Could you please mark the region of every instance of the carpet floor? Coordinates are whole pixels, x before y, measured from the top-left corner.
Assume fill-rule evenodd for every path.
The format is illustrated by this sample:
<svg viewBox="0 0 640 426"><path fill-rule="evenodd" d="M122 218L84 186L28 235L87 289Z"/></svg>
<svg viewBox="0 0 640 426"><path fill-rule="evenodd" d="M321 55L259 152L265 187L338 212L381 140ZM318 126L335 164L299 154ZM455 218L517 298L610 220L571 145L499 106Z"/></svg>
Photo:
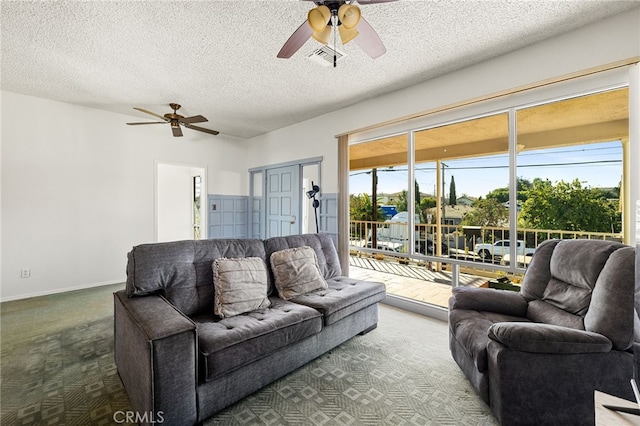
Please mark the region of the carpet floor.
<svg viewBox="0 0 640 426"><path fill-rule="evenodd" d="M498 425L487 407L476 395L448 352L447 323L380 304L378 328L363 336L358 336L272 384L222 411L206 421L204 425ZM1 303L1 364L0 423L4 425L95 425L128 424L124 419L131 406L116 370L113 358L113 309L112 292L123 287L116 285Z"/></svg>

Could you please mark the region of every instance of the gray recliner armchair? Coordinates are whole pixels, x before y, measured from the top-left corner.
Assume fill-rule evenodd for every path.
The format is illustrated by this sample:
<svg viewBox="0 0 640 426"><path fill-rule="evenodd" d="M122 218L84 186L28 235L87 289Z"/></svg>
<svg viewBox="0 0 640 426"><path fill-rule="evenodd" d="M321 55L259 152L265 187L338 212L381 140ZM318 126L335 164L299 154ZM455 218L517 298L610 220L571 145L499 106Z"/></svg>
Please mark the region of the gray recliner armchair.
<svg viewBox="0 0 640 426"><path fill-rule="evenodd" d="M578 425L594 423L594 389L632 400L633 396L629 381L633 377L634 305L635 249L619 243L595 240L549 240L539 246L526 272L520 292L479 288L454 287L449 303L449 340L452 355L476 391L490 407L497 420L503 425L534 425L552 424Z"/></svg>

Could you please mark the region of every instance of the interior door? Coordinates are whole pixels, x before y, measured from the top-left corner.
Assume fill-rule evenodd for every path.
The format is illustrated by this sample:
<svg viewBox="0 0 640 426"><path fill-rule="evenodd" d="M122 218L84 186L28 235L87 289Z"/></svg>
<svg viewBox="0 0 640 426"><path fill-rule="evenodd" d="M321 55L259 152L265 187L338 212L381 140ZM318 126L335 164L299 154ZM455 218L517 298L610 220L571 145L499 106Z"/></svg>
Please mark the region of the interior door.
<svg viewBox="0 0 640 426"><path fill-rule="evenodd" d="M301 191L299 174L300 166L296 165L293 166L282 167L267 170L266 175L266 206L267 210L266 215L266 238L273 237L300 234L300 195Z"/></svg>
<svg viewBox="0 0 640 426"><path fill-rule="evenodd" d="M206 218L200 215L200 211L196 212L196 206L199 210L200 199L196 200L196 186L195 178L199 176L198 197L206 191L205 185L206 169L194 166L157 163L156 167L155 210L156 234L156 241L160 242L206 238L200 234L200 230L206 230Z"/></svg>

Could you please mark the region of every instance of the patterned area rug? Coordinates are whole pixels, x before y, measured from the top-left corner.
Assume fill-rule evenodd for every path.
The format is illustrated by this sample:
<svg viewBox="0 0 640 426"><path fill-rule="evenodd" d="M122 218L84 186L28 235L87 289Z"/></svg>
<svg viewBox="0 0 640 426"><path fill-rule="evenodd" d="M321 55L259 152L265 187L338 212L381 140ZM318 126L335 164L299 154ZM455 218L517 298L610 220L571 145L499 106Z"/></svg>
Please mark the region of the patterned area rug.
<svg viewBox="0 0 640 426"><path fill-rule="evenodd" d="M206 421L205 425L497 425L487 407L476 395L450 356L447 344L447 324L381 304L379 327L369 334L357 337L247 398L229 407ZM34 337L2 339L1 425L61 424L70 425L93 425L126 424L126 412L132 409L113 362L113 322L110 315L76 327L48 327L47 332Z"/></svg>
<svg viewBox="0 0 640 426"><path fill-rule="evenodd" d="M3 341L1 356L2 362L1 425L114 425L113 414L118 411L131 410L129 400L117 373L113 359L113 322L111 318L101 320L47 334L8 344Z"/></svg>
<svg viewBox="0 0 640 426"><path fill-rule="evenodd" d="M358 336L289 375L223 411L207 421L205 425L274 425L289 424L324 425L498 425L489 409L475 393L449 354L446 323L380 304L380 318L378 328L367 335Z"/></svg>

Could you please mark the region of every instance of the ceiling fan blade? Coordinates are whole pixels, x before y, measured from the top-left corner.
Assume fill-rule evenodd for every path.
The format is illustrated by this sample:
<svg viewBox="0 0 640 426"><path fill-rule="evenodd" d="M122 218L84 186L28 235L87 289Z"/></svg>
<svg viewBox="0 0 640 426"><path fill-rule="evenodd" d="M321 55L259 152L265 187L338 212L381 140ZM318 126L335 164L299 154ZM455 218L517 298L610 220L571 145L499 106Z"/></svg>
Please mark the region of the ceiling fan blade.
<svg viewBox="0 0 640 426"><path fill-rule="evenodd" d="M166 122L164 121L162 122L139 122L125 123L128 125L139 125L156 124L166 124Z"/></svg>
<svg viewBox="0 0 640 426"><path fill-rule="evenodd" d="M184 124L184 126L190 129L191 129L207 133L214 135L218 135L219 133L218 131L205 128L188 124Z"/></svg>
<svg viewBox="0 0 640 426"><path fill-rule="evenodd" d="M173 125L171 126L172 132L174 137L182 137L183 135L183 134L179 125Z"/></svg>
<svg viewBox="0 0 640 426"><path fill-rule="evenodd" d="M196 116L189 117L185 117L181 119L181 122L187 124L196 123L207 122L208 120L204 116L200 115L196 115Z"/></svg>
<svg viewBox="0 0 640 426"><path fill-rule="evenodd" d="M312 36L313 30L310 26L307 19L300 26L290 37L285 43L277 55L278 58L289 58L301 48L307 40Z"/></svg>
<svg viewBox="0 0 640 426"><path fill-rule="evenodd" d="M152 115L160 119L166 121L170 121L163 116L150 111L146 110L142 108L134 107L133 109Z"/></svg>
<svg viewBox="0 0 640 426"><path fill-rule="evenodd" d="M374 59L380 56L386 52L386 49L377 33L365 19L362 16L357 27L358 32L360 33L354 40L357 45L369 56Z"/></svg>

